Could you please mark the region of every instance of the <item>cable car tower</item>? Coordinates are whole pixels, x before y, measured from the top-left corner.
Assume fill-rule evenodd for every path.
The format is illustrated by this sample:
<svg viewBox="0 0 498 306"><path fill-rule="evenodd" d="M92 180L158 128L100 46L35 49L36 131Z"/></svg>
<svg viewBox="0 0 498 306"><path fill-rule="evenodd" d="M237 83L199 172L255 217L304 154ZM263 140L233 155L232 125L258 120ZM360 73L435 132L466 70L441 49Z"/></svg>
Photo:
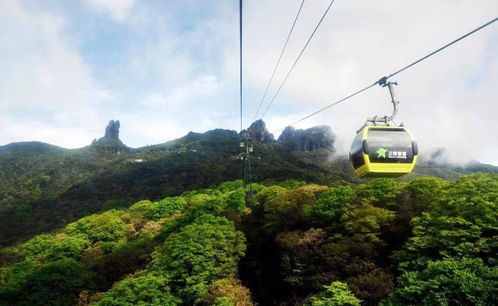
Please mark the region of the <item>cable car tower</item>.
<svg viewBox="0 0 498 306"><path fill-rule="evenodd" d="M248 186L247 185L252 183L252 174L250 161L251 157L250 154L253 153L254 149L252 142L249 136L247 131L243 131L242 134L242 138L240 144L240 148L244 151L240 154L242 161L243 159L243 174L242 172L243 182L244 186Z"/></svg>

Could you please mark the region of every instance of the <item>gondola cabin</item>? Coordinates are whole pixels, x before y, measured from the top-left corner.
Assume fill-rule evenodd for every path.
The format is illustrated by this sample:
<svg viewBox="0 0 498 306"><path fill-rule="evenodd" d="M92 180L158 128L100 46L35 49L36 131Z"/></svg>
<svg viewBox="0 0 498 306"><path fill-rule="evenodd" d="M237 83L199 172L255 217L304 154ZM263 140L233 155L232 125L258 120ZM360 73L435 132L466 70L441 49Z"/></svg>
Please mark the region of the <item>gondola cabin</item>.
<svg viewBox="0 0 498 306"><path fill-rule="evenodd" d="M401 126L365 125L357 134L353 142L350 153L350 161L356 175L360 177L397 177L411 172L416 163L418 152L418 147L411 134L405 127Z"/></svg>

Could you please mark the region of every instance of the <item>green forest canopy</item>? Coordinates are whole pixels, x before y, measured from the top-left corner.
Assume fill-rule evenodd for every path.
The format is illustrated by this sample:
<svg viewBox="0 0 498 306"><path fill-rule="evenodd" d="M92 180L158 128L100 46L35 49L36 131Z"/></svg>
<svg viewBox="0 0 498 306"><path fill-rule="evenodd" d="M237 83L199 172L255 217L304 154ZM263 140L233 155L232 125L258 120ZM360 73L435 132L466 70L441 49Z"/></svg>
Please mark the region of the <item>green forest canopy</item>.
<svg viewBox="0 0 498 306"><path fill-rule="evenodd" d="M408 182L397 182L390 179L376 179L364 184L329 187L292 181L271 185L252 184L244 188L240 181L225 182L216 188L188 191L176 197L168 197L156 202L145 200L137 202L126 209L114 209L82 218L53 233L39 235L22 244L0 250L0 305L89 305L175 305L179 304L226 305L280 304L317 305L498 305L498 175L477 173L449 181L428 177L418 178Z"/></svg>

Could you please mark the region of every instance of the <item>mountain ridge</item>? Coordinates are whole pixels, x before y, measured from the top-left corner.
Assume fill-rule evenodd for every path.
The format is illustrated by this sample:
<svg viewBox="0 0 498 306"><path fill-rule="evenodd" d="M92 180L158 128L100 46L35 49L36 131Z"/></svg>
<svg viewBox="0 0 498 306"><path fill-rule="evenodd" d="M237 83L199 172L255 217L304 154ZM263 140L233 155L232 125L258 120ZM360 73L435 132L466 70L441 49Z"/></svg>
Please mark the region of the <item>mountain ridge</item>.
<svg viewBox="0 0 498 306"><path fill-rule="evenodd" d="M104 210L123 207L134 201L147 198L153 200L166 196L177 195L187 190L207 188L225 181L238 179L241 175L241 163L237 158L241 152L239 144L242 135L233 130L215 129L202 133L190 132L184 136L164 143L137 148L129 148L119 140L119 131L114 130L113 137L103 137L88 146L76 149L67 149L40 142L13 143L0 147L0 243L6 245L61 226L86 215ZM263 121L252 124L247 133L255 138L252 165L254 182L271 183L292 179L332 186L362 182L353 175L346 156L338 155L334 150L334 139L319 139L334 134L322 127L317 131L323 135L317 137L316 129L294 130L295 139L288 138L280 142L269 135ZM498 167L473 164L473 169L440 167L422 161L413 173L401 179L406 180L426 175L449 179L458 178L461 174L483 169L489 172L498 172ZM309 134L316 138L307 138Z"/></svg>

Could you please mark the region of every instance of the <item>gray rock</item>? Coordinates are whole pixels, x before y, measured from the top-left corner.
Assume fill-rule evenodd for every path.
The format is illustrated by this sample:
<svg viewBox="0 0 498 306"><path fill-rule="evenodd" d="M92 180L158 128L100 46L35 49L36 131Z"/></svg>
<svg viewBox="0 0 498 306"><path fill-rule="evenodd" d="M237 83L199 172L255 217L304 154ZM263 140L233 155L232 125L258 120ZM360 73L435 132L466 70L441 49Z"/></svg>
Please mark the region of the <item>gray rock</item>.
<svg viewBox="0 0 498 306"><path fill-rule="evenodd" d="M269 133L267 129L264 121L260 119L252 123L250 127L249 127L247 131L251 140L262 143L267 143L274 142L275 140L273 134Z"/></svg>
<svg viewBox="0 0 498 306"><path fill-rule="evenodd" d="M111 139L119 139L119 134L120 124L119 120L113 121L115 120L110 120L109 123L106 128L104 138Z"/></svg>
<svg viewBox="0 0 498 306"><path fill-rule="evenodd" d="M91 147L95 151L101 153L121 154L129 151L129 148L125 146L119 138L119 134L120 124L119 120L111 120L107 126L105 130L105 136L93 141Z"/></svg>
<svg viewBox="0 0 498 306"><path fill-rule="evenodd" d="M282 144L290 150L293 151L313 151L319 149L327 149L333 151L334 149L335 136L331 130L329 126L318 126L303 130L301 129L297 130L292 127L288 127L284 129L278 140Z"/></svg>

